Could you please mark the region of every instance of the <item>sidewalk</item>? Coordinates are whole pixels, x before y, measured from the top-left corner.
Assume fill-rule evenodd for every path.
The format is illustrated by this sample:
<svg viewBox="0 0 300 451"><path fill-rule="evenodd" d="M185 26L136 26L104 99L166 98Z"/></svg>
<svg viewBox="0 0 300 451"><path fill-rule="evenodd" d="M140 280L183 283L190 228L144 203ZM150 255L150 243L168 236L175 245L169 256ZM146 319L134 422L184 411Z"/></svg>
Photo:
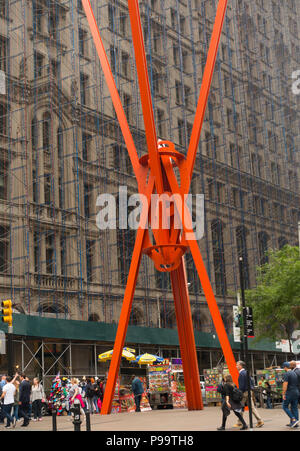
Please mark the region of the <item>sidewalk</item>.
<svg viewBox="0 0 300 451"><path fill-rule="evenodd" d="M110 415L105 415L94 414L90 416L91 420L91 431L176 431L215 431L221 433L215 429L220 426L222 416L220 407L206 407L201 411L189 411L185 409L161 410L156 410L138 413L126 413ZM281 408L269 409L257 409L265 424L262 428L255 428L256 421L253 417L253 431L287 431L291 433L300 432L300 426L292 430L285 425L290 421ZM45 416L42 421L35 422L31 421L29 426L25 428L21 427L22 422L18 422L16 428L7 430L4 425L0 425L0 431L5 431L9 432L18 431L52 431L52 416ZM57 417L57 431L73 431L74 427L71 416ZM237 419L232 412L227 421L227 430L232 431L239 431L233 427ZM86 431L86 426L84 419L81 425L81 431ZM249 426L249 413L245 412L244 417Z"/></svg>

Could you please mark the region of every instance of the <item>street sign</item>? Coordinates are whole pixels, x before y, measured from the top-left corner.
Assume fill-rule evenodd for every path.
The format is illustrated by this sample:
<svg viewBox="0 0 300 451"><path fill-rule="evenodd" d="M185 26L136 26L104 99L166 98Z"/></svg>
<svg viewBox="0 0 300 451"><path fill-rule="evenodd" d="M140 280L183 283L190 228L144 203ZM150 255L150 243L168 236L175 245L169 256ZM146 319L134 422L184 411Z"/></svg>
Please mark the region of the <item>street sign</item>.
<svg viewBox="0 0 300 451"><path fill-rule="evenodd" d="M246 334L248 338L254 337L254 328L253 317L252 308L250 307L245 307L246 313Z"/></svg>
<svg viewBox="0 0 300 451"><path fill-rule="evenodd" d="M234 342L241 342L241 330L240 326L241 322L241 318L240 307L235 305L233 305L233 334Z"/></svg>
<svg viewBox="0 0 300 451"><path fill-rule="evenodd" d="M0 354L6 354L6 337L5 332L4 332L0 330Z"/></svg>

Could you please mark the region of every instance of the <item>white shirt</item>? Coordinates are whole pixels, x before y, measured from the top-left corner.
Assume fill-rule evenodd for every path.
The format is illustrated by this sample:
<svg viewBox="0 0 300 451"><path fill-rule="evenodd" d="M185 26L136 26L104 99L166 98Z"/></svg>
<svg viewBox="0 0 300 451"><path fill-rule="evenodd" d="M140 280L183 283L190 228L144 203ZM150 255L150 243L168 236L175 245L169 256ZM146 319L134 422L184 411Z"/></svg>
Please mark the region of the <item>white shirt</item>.
<svg viewBox="0 0 300 451"><path fill-rule="evenodd" d="M3 387L4 399L4 403L5 405L14 403L14 396L16 389L16 388L12 383L8 383Z"/></svg>

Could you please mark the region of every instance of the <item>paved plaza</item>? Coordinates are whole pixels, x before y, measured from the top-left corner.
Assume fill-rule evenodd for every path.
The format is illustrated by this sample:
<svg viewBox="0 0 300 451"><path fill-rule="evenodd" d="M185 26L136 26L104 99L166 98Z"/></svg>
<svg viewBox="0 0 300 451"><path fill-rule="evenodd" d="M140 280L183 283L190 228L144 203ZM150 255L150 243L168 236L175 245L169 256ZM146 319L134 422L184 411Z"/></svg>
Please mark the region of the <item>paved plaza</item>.
<svg viewBox="0 0 300 451"><path fill-rule="evenodd" d="M90 416L91 420L91 431L153 431L157 432L162 431L172 431L177 433L181 431L216 431L216 433L221 434L216 428L220 426L222 416L220 407L212 407L208 406L201 411L188 411L187 409L159 410L155 410L138 413L124 413L103 416L105 415L94 414ZM286 431L292 433L300 432L300 428L291 429L286 426L288 422L288 418L279 406L274 409L257 409L263 419L265 424L262 428L255 428L256 421L253 417L253 431L257 432L270 431ZM17 423L16 428L7 430L3 425L0 425L0 431L14 432L19 431L52 431L52 416L46 416L39 422L35 422L31 421L29 426L25 428L21 427L22 421ZM74 431L74 427L71 416L62 416L57 418L57 431ZM227 430L239 432L238 429L233 427L237 419L234 414L231 414L227 421ZM81 425L81 431L86 431L86 424L84 420ZM249 417L247 411L244 415L249 426Z"/></svg>

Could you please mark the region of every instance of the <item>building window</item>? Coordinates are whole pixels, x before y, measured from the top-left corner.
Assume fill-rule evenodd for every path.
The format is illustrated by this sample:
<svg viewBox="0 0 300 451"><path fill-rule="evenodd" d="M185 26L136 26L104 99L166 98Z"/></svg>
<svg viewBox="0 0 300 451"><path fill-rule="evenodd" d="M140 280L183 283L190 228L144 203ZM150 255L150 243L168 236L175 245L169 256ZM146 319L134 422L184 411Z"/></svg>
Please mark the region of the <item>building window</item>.
<svg viewBox="0 0 300 451"><path fill-rule="evenodd" d="M5 17L6 15L6 0L0 0L0 16Z"/></svg>
<svg viewBox="0 0 300 451"><path fill-rule="evenodd" d="M43 75L44 57L43 55L35 51L34 54L34 78L42 77Z"/></svg>
<svg viewBox="0 0 300 451"><path fill-rule="evenodd" d="M258 235L258 243L259 253L260 265L262 265L268 263L268 255L267 257L268 246L269 236L264 232L260 232Z"/></svg>
<svg viewBox="0 0 300 451"><path fill-rule="evenodd" d="M288 242L286 238L281 236L280 238L279 236L278 242L278 246L279 250L283 248L284 246L288 244Z"/></svg>
<svg viewBox="0 0 300 451"><path fill-rule="evenodd" d="M67 276L67 261L66 256L67 252L66 239L66 235L64 234L61 235L60 244L60 248L61 266L61 275Z"/></svg>
<svg viewBox="0 0 300 451"><path fill-rule="evenodd" d="M88 95L87 86L88 88L88 76L82 73L80 73L80 88L81 104L83 105L87 105Z"/></svg>
<svg viewBox="0 0 300 451"><path fill-rule="evenodd" d="M109 4L108 5L108 25L110 30L114 32L115 24L116 9L113 5Z"/></svg>
<svg viewBox="0 0 300 451"><path fill-rule="evenodd" d="M0 36L0 70L6 72L7 64L7 55L8 41L6 37ZM1 16L1 11L0 14Z"/></svg>
<svg viewBox="0 0 300 451"><path fill-rule="evenodd" d="M157 109L157 122L158 132L159 138L164 139L166 134L166 133L165 114L163 110L159 109Z"/></svg>
<svg viewBox="0 0 300 451"><path fill-rule="evenodd" d="M135 240L135 231L130 229L122 230L124 229L117 229L117 240L118 260L119 278L119 282L123 285L127 284L127 279L131 262L132 256Z"/></svg>
<svg viewBox="0 0 300 451"><path fill-rule="evenodd" d="M112 148L113 154L113 166L115 170L128 174L132 174L132 167L131 160L130 160L127 148L125 146L118 144L114 144Z"/></svg>
<svg viewBox="0 0 300 451"><path fill-rule="evenodd" d="M43 117L43 145L44 151L49 152L50 152L51 134L51 117L49 113L45 113Z"/></svg>
<svg viewBox="0 0 300 451"><path fill-rule="evenodd" d="M130 95L124 93L123 96L123 101L124 111L128 122L131 122L132 118L132 100Z"/></svg>
<svg viewBox="0 0 300 451"><path fill-rule="evenodd" d="M179 145L183 147L185 146L185 133L184 120L178 119L178 135Z"/></svg>
<svg viewBox="0 0 300 451"><path fill-rule="evenodd" d="M41 235L39 231L35 231L34 234L33 238L34 242L34 269L35 273L41 272L40 271L40 264L41 246Z"/></svg>
<svg viewBox="0 0 300 451"><path fill-rule="evenodd" d="M0 273L4 273L8 272L9 264L9 247L10 235L10 231L9 227L5 226L1 225L3 226L0 226Z"/></svg>
<svg viewBox="0 0 300 451"><path fill-rule="evenodd" d="M212 243L213 255L215 278L216 294L225 296L227 292L226 272L224 251L223 232L223 225L221 221L217 220L212 222L211 226L212 238Z"/></svg>
<svg viewBox="0 0 300 451"><path fill-rule="evenodd" d="M32 145L32 150L36 151L38 147L38 123L36 118L35 116L32 120L31 125L31 135L32 141L31 139ZM35 160L35 157L34 158Z"/></svg>
<svg viewBox="0 0 300 451"><path fill-rule="evenodd" d="M92 282L93 280L93 257L94 253L95 241L93 240L86 240L86 272L87 282Z"/></svg>
<svg viewBox="0 0 300 451"><path fill-rule="evenodd" d="M87 55L86 36L87 35L86 31L80 28L79 29L78 33L79 47L79 55L83 57L86 57Z"/></svg>
<svg viewBox="0 0 300 451"><path fill-rule="evenodd" d="M129 56L126 52L122 52L121 57L121 69L123 77L128 78L129 76L130 71L129 68Z"/></svg>
<svg viewBox="0 0 300 451"><path fill-rule="evenodd" d="M188 288L189 292L193 294L197 294L201 293L201 284L199 278L198 273L195 266L193 258L191 254L192 253L186 253L185 256L186 270L187 276Z"/></svg>
<svg viewBox="0 0 300 451"><path fill-rule="evenodd" d="M90 152L91 136L90 134L83 132L82 133L82 159L85 161L89 161L90 159Z"/></svg>
<svg viewBox="0 0 300 451"><path fill-rule="evenodd" d="M0 135L7 135L7 108L5 104L0 104Z"/></svg>
<svg viewBox="0 0 300 451"><path fill-rule="evenodd" d="M47 205L51 205L52 201L52 195L51 178L51 174L45 174L44 177L44 203Z"/></svg>
<svg viewBox="0 0 300 451"><path fill-rule="evenodd" d="M2 200L6 200L7 198L7 173L8 167L7 163L3 160L0 159L0 199Z"/></svg>
<svg viewBox="0 0 300 451"><path fill-rule="evenodd" d="M54 232L50 231L46 237L45 244L46 242L46 272L49 274L54 274L55 272L55 237Z"/></svg>
<svg viewBox="0 0 300 451"><path fill-rule="evenodd" d="M89 218L91 214L91 200L92 186L88 184L85 183L84 186L84 212L85 218Z"/></svg>
<svg viewBox="0 0 300 451"><path fill-rule="evenodd" d="M162 328L173 329L176 324L176 317L174 309L172 304L168 302L164 301L160 303L161 305L160 313L161 325Z"/></svg>

